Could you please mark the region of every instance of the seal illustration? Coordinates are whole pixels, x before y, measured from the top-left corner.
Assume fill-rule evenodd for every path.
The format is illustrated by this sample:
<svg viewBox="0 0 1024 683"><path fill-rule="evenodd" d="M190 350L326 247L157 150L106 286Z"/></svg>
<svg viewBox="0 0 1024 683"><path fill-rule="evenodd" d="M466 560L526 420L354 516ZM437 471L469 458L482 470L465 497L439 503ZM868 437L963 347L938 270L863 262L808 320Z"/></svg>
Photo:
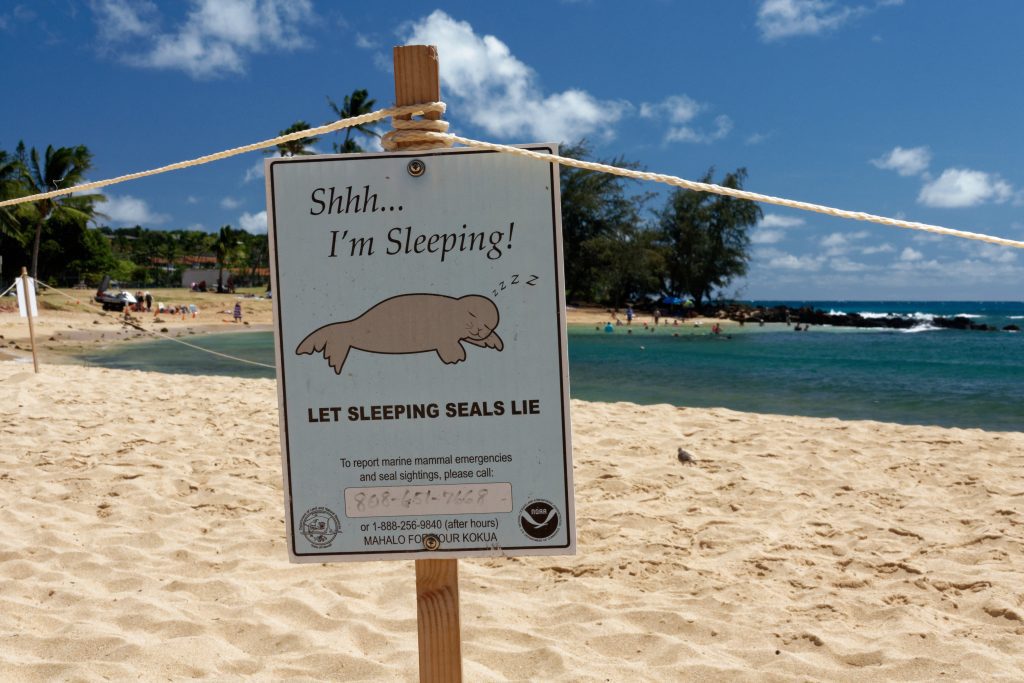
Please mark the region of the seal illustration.
<svg viewBox="0 0 1024 683"><path fill-rule="evenodd" d="M321 351L336 373L340 374L351 349L384 354L410 354L434 351L445 364L454 364L466 359L466 352L461 342L502 351L504 343L494 331L499 321L499 312L493 301L483 296L469 295L458 298L435 294L414 293L396 296L381 301L356 318L323 326L310 333L296 348L296 355L311 354Z"/></svg>

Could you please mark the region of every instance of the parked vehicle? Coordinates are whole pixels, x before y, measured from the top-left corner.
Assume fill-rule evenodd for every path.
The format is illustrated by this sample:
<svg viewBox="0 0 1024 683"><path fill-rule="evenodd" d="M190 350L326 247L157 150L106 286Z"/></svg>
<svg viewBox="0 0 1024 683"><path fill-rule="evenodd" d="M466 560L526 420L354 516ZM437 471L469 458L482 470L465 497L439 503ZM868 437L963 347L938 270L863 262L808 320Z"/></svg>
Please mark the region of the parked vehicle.
<svg viewBox="0 0 1024 683"><path fill-rule="evenodd" d="M102 304L103 310L116 311L120 312L124 310L125 306L129 304L135 304L137 301L135 296L129 292L121 290L112 289L108 289L111 285L110 277L105 275L95 295L95 300Z"/></svg>

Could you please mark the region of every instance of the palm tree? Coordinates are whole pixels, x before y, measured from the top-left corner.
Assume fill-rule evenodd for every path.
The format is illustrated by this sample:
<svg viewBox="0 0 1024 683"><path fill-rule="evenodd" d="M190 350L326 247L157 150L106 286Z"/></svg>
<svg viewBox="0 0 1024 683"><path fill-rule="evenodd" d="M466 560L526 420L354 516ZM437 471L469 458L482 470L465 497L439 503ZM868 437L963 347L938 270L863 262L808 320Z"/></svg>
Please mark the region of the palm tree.
<svg viewBox="0 0 1024 683"><path fill-rule="evenodd" d="M311 137L302 138L281 143L276 146L281 157L289 157L299 155L312 155L316 153L310 147L319 139L316 135ZM297 121L288 128L279 132L281 136L305 130L309 130L311 127L306 121Z"/></svg>
<svg viewBox="0 0 1024 683"><path fill-rule="evenodd" d="M21 194L19 184L21 177L21 165L16 157L10 155L4 150L0 150L0 201L16 197ZM18 219L15 207L0 207L0 234L12 237L20 243L22 242L21 223Z"/></svg>
<svg viewBox="0 0 1024 683"><path fill-rule="evenodd" d="M223 272L228 255L239 245L239 237L229 224L221 227L216 241L214 245L215 256L219 266L218 288L218 292L225 291L228 289L223 279Z"/></svg>
<svg viewBox="0 0 1024 683"><path fill-rule="evenodd" d="M350 118L372 112L376 101L368 98L368 91L364 89L357 89L351 94L344 97L342 106L340 108L328 95L327 99L330 107L340 119ZM346 135L341 145L334 143L334 151L341 153L357 153L365 151L352 137L352 132L357 131L366 135L379 138L380 134L371 128L369 124L362 124L344 129Z"/></svg>
<svg viewBox="0 0 1024 683"><path fill-rule="evenodd" d="M38 152L33 146L27 162L21 170L21 179L28 194L38 194L80 183L91 166L92 155L84 145L55 148L49 145L42 160ZM38 259L41 236L44 225L52 219L83 226L97 214L94 204L105 199L102 194L73 195L38 200L30 203L35 231L32 253L32 276L38 279ZM19 148L23 154L24 146L19 144Z"/></svg>

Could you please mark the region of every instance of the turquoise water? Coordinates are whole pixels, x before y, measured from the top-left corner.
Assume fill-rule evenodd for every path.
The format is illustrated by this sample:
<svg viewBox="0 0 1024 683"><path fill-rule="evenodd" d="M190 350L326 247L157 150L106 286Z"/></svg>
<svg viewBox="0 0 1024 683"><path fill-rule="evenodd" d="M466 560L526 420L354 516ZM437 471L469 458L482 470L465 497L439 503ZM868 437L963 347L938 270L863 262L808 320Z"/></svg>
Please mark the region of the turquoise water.
<svg viewBox="0 0 1024 683"><path fill-rule="evenodd" d="M915 331L813 329L799 334L782 325L736 328L730 338L716 337L704 329L661 327L654 333L638 328L630 335L621 327L609 335L590 326L570 326L569 351L572 396L584 400L659 403L698 407L724 407L744 411L1019 431L1024 427L1024 333L930 330L926 319L939 305L909 302L903 313L922 313L922 325ZM114 350L82 357L85 362L103 366L195 375L212 374L252 377L274 377L274 371L205 354L170 341L123 345ZM271 333L240 333L188 338L190 343L267 364L274 364ZM962 313L979 316L974 320L999 325L1024 321L1024 304L960 304L952 306L963 308L942 315ZM818 309L884 313L858 301L859 307L838 307L849 302L814 302Z"/></svg>

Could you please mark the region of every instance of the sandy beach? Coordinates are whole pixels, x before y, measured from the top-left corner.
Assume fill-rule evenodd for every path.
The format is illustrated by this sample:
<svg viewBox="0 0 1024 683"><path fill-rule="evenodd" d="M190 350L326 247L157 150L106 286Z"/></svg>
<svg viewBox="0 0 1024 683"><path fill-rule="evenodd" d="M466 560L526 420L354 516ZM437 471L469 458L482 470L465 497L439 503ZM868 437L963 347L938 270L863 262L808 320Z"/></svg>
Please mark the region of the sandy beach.
<svg viewBox="0 0 1024 683"><path fill-rule="evenodd" d="M730 411L572 401L579 552L576 557L460 560L464 664L466 680L626 681L631 680L1020 680L1024 673L1024 434L748 414ZM276 394L273 380L173 376L48 364L35 376L29 363L0 361L0 393L8 410L0 436L0 677L4 680L415 680L417 668L414 575L411 561L290 566L285 549ZM694 455L694 463L679 463L679 447Z"/></svg>

